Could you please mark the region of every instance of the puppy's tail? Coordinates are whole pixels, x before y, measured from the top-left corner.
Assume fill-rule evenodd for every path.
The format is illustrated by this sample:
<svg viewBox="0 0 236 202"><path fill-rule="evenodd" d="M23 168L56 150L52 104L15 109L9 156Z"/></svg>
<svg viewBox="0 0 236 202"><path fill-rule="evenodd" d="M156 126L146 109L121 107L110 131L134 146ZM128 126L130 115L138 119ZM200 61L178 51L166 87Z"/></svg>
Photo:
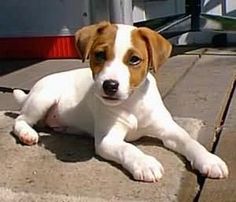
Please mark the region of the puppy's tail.
<svg viewBox="0 0 236 202"><path fill-rule="evenodd" d="M24 91L19 89L15 89L14 91L13 89L13 94L16 101L21 105L23 105L23 104L28 96Z"/></svg>

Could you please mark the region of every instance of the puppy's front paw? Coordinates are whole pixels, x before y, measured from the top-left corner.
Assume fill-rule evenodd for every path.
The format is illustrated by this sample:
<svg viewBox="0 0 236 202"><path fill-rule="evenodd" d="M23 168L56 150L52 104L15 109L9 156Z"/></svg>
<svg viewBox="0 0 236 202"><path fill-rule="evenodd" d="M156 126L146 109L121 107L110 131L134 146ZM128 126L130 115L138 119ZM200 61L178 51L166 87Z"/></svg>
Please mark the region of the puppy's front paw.
<svg viewBox="0 0 236 202"><path fill-rule="evenodd" d="M196 159L196 160L192 162L192 166L196 169L203 175L210 178L218 179L227 178L229 173L228 168L225 162L217 156L211 153L207 152L203 155L199 155Z"/></svg>
<svg viewBox="0 0 236 202"><path fill-rule="evenodd" d="M132 171L131 171L135 180L143 181L148 182L155 182L160 180L164 172L164 170L161 164L153 157L148 155L145 155L141 157L136 159L135 160L133 163L133 167Z"/></svg>

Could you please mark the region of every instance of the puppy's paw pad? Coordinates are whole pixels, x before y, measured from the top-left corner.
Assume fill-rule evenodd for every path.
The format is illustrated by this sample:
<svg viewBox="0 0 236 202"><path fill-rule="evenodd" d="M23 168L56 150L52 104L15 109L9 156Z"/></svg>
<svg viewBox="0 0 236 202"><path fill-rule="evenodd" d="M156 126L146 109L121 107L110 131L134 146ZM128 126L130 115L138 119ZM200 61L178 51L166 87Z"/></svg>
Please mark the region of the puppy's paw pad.
<svg viewBox="0 0 236 202"><path fill-rule="evenodd" d="M217 156L213 154L209 153L207 153L207 154L198 159L194 162L193 163L193 167L197 169L203 175L207 177L212 178L218 179L227 178L229 173L228 168L225 162Z"/></svg>
<svg viewBox="0 0 236 202"><path fill-rule="evenodd" d="M39 139L39 138L38 134L34 131L33 130L31 131L21 131L20 135L19 133L19 138L21 142L27 145L33 145L37 143Z"/></svg>
<svg viewBox="0 0 236 202"><path fill-rule="evenodd" d="M142 157L135 160L134 164L133 172L133 176L135 180L143 181L148 182L155 182L160 180L164 172L164 170L162 166L155 158L151 156L146 155Z"/></svg>

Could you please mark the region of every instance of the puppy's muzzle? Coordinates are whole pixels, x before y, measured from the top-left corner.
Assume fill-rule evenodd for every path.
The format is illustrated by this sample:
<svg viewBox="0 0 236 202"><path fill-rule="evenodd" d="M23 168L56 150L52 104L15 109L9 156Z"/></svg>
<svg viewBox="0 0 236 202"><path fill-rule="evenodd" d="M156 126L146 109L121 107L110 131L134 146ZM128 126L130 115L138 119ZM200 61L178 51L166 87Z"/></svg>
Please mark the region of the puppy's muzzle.
<svg viewBox="0 0 236 202"><path fill-rule="evenodd" d="M109 80L105 80L103 83L103 90L106 95L110 97L114 96L117 92L119 87L119 85L118 81L110 79Z"/></svg>

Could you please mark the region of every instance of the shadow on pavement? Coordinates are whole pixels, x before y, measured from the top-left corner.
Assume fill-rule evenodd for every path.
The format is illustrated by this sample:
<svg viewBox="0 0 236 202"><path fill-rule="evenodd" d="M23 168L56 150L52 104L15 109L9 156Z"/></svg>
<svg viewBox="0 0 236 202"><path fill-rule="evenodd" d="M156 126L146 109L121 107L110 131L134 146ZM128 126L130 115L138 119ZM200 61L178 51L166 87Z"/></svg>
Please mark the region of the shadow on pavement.
<svg viewBox="0 0 236 202"><path fill-rule="evenodd" d="M38 60L34 59L36 60L0 60L0 67L1 65L0 72L0 76L2 76L12 72L16 71L20 69L25 68L31 65L42 62L42 60Z"/></svg>

